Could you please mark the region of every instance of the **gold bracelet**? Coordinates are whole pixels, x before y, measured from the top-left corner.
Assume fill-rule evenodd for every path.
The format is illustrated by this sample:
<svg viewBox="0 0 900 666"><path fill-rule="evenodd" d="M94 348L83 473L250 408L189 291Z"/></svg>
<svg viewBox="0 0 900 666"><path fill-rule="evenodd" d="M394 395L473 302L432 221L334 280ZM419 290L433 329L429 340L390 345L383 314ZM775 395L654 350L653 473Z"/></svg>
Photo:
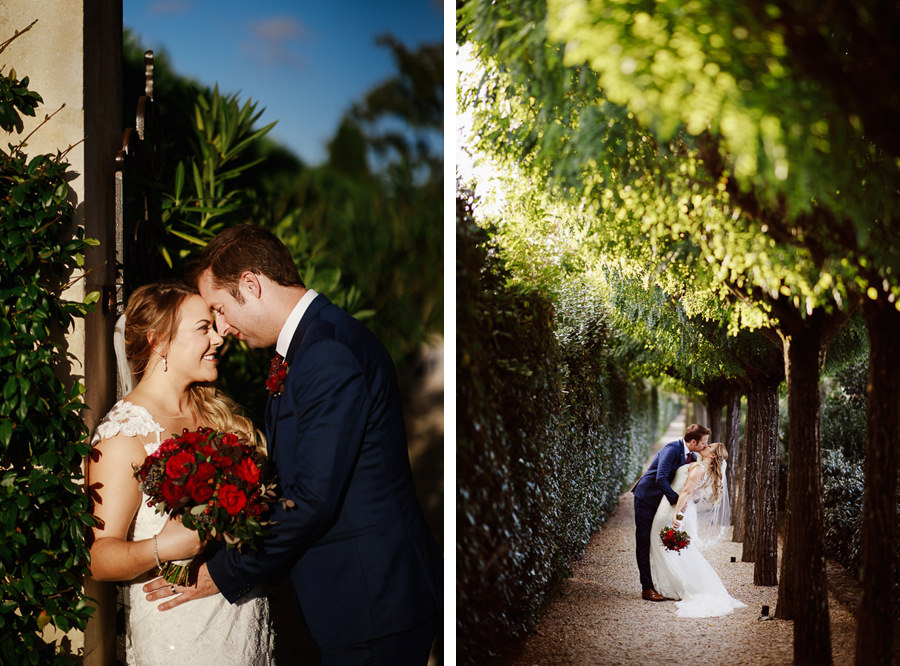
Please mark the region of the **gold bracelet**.
<svg viewBox="0 0 900 666"><path fill-rule="evenodd" d="M158 551L157 539L157 535L153 535L153 544L154 554L156 562L157 567L160 568L163 566L159 558Z"/></svg>

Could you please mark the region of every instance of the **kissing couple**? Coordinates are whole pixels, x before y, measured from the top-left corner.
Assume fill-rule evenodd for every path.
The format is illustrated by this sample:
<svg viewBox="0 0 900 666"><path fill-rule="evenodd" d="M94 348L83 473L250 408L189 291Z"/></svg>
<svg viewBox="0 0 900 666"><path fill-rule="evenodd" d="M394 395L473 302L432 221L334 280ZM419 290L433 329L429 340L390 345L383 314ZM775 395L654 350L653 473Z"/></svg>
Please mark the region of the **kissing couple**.
<svg viewBox="0 0 900 666"><path fill-rule="evenodd" d="M319 646L323 664L426 664L442 615L442 555L422 516L413 485L395 368L386 350L362 324L303 283L288 249L267 230L245 224L217 234L191 266L184 282L172 280L141 286L130 297L124 314L124 355L135 383L96 427L86 474L98 523L90 535L91 573L96 580L126 581L126 663L138 665L272 665L274 638L267 599L259 592L262 584L288 580L311 634ZM194 585L172 585L156 573L162 564L198 556L204 550L197 533L149 507L133 471L170 436L202 427L235 434L245 443L267 452L285 501L274 504L269 530L255 550L222 549L205 554ZM218 353L225 335L235 335L253 348L275 347L263 437L231 398L216 388Z"/></svg>
<svg viewBox="0 0 900 666"><path fill-rule="evenodd" d="M677 616L682 617L708 617L726 615L745 605L729 595L716 572L700 551L700 547L718 540L730 523L730 516L726 474L727 449L722 442L709 443L710 430L703 425L692 424L687 427L683 438L667 443L657 454L646 471L631 490L634 496L636 552L643 599L651 601L677 600ZM686 532L688 544L678 549L667 549L662 537L669 527Z"/></svg>

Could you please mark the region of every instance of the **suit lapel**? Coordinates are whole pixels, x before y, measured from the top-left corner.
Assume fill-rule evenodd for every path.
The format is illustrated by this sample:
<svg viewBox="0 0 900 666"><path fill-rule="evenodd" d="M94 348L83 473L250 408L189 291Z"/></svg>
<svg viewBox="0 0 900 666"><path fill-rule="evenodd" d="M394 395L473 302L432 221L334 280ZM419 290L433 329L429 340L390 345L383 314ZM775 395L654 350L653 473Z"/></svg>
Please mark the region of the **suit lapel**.
<svg viewBox="0 0 900 666"><path fill-rule="evenodd" d="M311 324L319 315L322 309L331 302L324 296L319 293L309 306L300 321L290 343L286 354L285 359L289 366L292 362L300 346L303 339Z"/></svg>
<svg viewBox="0 0 900 666"><path fill-rule="evenodd" d="M274 431L276 419L275 420L276 399L270 394L267 400L265 414L265 426L267 445L268 456L271 460L274 444Z"/></svg>
<svg viewBox="0 0 900 666"><path fill-rule="evenodd" d="M285 386L291 382L291 365L305 335L309 328L312 321L317 318L320 312L330 301L324 296L319 293L309 306L300 321L289 345L285 358L289 368L287 377L285 381ZM270 395L267 402L266 413L267 448L268 448L270 460L274 453L278 416L281 405L282 397L274 397Z"/></svg>

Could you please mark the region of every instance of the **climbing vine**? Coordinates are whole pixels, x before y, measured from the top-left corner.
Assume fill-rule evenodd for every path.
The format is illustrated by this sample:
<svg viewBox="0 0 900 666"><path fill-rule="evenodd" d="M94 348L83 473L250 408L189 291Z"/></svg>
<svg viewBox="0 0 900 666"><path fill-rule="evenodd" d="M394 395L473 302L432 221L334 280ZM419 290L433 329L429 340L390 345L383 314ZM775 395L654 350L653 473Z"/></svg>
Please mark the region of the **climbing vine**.
<svg viewBox="0 0 900 666"><path fill-rule="evenodd" d="M61 632L83 628L92 610L83 594L82 579L87 571L88 551L84 538L85 528L92 523L87 498L81 486L81 463L89 448L82 416L84 386L71 376L71 364L64 334L84 315L97 296L94 292L80 301L63 297L84 264L84 248L93 244L73 222L75 211L67 181L72 178L65 154L28 156L24 138L0 151L0 335L0 664L65 664L77 662L68 638L51 639L49 629L54 627ZM28 88L28 77L18 79L15 70L0 68L0 126L9 138L23 132L23 116L33 116L42 97ZM12 40L0 44L1 52Z"/></svg>

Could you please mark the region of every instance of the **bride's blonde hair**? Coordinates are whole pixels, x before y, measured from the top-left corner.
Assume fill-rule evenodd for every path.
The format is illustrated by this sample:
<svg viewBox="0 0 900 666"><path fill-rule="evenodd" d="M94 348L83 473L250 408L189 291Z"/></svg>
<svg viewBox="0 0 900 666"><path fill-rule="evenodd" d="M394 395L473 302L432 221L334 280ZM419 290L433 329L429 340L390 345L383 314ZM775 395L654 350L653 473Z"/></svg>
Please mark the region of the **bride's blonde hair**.
<svg viewBox="0 0 900 666"><path fill-rule="evenodd" d="M726 446L721 442L714 442L708 446L712 448L715 455L710 462L709 469L710 482L712 487L711 491L712 495L711 500L713 504L717 503L721 496L723 481L723 466L728 457L728 452Z"/></svg>
<svg viewBox="0 0 900 666"><path fill-rule="evenodd" d="M136 384L143 376L156 346L168 346L176 334L180 319L180 306L189 297L200 293L179 280L166 280L141 286L132 293L125 310L125 350ZM189 387L189 404L195 417L217 430L225 432L234 432L242 440L261 451L265 449L264 437L244 414L241 407L211 383L195 383Z"/></svg>

